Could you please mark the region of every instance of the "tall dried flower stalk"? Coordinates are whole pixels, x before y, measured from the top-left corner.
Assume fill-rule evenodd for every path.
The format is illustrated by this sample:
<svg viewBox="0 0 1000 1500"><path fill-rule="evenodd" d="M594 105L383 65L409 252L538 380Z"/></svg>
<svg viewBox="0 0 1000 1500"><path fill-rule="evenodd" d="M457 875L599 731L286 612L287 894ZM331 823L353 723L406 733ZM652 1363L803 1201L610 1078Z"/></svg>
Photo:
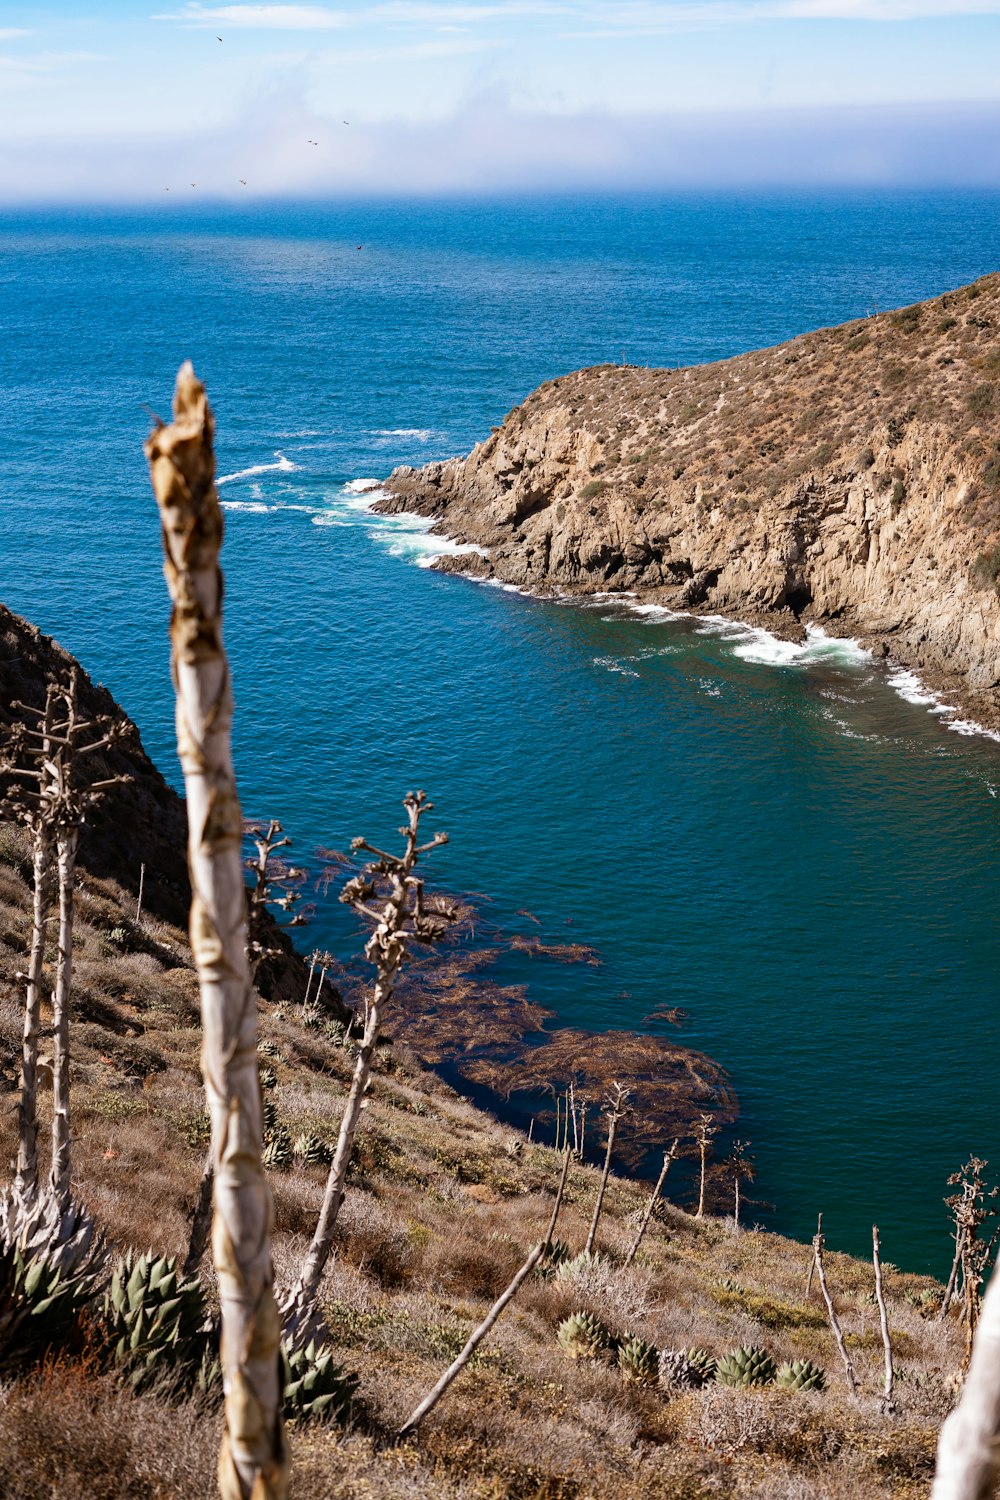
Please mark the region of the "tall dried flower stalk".
<svg viewBox="0 0 1000 1500"><path fill-rule="evenodd" d="M943 1424L939 1439L931 1500L987 1500L995 1494L995 1482L1000 1470L1000 1280L994 1272L984 1299L975 1337L971 1361L959 1402Z"/></svg>
<svg viewBox="0 0 1000 1500"><path fill-rule="evenodd" d="M623 1269L627 1269L633 1261L641 1245L671 1165L677 1156L679 1148L679 1138L676 1138L665 1154L660 1172L645 1209L635 1238L623 1263Z"/></svg>
<svg viewBox="0 0 1000 1500"><path fill-rule="evenodd" d="M568 1144L565 1149L562 1172L545 1236L529 1253L525 1261L479 1325L474 1329L462 1350L428 1394L420 1402L400 1429L398 1435L401 1439L413 1432L423 1419L430 1412L471 1359L477 1348L535 1268L543 1259L549 1250L561 1207L569 1170L571 1152Z"/></svg>
<svg viewBox="0 0 1000 1500"><path fill-rule="evenodd" d="M35 798L26 799L14 793L4 800L4 810L18 814L29 830L32 842L33 894L32 934L28 970L25 976L26 992L22 1039L22 1072L18 1116L18 1148L14 1186L17 1198L26 1205L35 1199L38 1183L37 1140L37 1072L44 959L52 897L52 873L54 857L54 829L43 805ZM37 748L43 765L50 755L49 737L54 709L54 687L49 685L40 724L41 734ZM16 772L16 763L5 759L0 768L9 775Z"/></svg>
<svg viewBox="0 0 1000 1500"><path fill-rule="evenodd" d="M17 703L23 719L11 732L0 768L12 783L3 806L28 827L32 835L34 885L33 930L22 1038L22 1087L19 1111L19 1139L16 1190L21 1203L31 1204L38 1192L37 1141L37 1067L42 974L52 888L51 876L54 865L58 884L58 952L53 995L53 1089L52 1142L49 1187L57 1202L67 1202L71 1188L70 1070L70 1002L72 983L75 871L80 828L88 810L119 777L89 782L81 766L87 756L111 746L123 733L123 723L108 716L80 719L77 674L74 668L66 685L51 684L42 712Z"/></svg>
<svg viewBox="0 0 1000 1500"><path fill-rule="evenodd" d="M887 1309L884 1295L879 1228L873 1224L872 1234L873 1240L873 1260L876 1300L878 1306L885 1364L885 1379L881 1402L883 1411L887 1414L893 1413L895 1409L893 1396L894 1380L894 1367Z"/></svg>
<svg viewBox="0 0 1000 1500"><path fill-rule="evenodd" d="M246 949L247 913L241 852L243 825L231 758L232 692L222 637L221 512L214 484L213 417L202 385L188 362L178 371L171 426L158 425L144 446L162 523L166 578L173 605L170 629L178 746L187 799L192 900L190 934L199 978L203 1028L202 1067L211 1119L214 1184L213 1252L222 1309L221 1357L225 1398L225 1427L217 1474L225 1500L280 1500L287 1492L288 1461L282 1422L279 1353L280 1323L274 1296L271 1250L272 1201L261 1163L262 1109L256 1057L256 1015Z"/></svg>
<svg viewBox="0 0 1000 1500"><path fill-rule="evenodd" d="M707 1162L712 1140L719 1134L719 1126L715 1124L711 1115L706 1113L700 1116L694 1131L694 1137L699 1154L700 1167L698 1204L695 1217L700 1219L704 1216L706 1195Z"/></svg>
<svg viewBox="0 0 1000 1500"><path fill-rule="evenodd" d="M605 1158L596 1200L585 1246L585 1252L589 1253L593 1252L610 1171L613 1152L619 1123L629 1111L630 1090L618 1082L614 1082L605 1101L603 1108L608 1124Z"/></svg>
<svg viewBox="0 0 1000 1500"><path fill-rule="evenodd" d="M855 1371L848 1352L826 1279L823 1258L825 1238L820 1228L813 1240L813 1245L815 1268L831 1329L840 1354L849 1388L853 1396L857 1397L857 1385Z"/></svg>
<svg viewBox="0 0 1000 1500"><path fill-rule="evenodd" d="M403 798L408 823L399 830L404 839L404 852L396 857L359 838L352 841L352 851L370 853L374 860L347 882L339 898L376 926L363 951L375 968L375 980L370 997L366 997L365 1028L344 1110L318 1223L299 1277L287 1304L286 1325L309 1320L329 1254L346 1186L347 1173L384 1016L410 943L431 943L443 935L453 918L452 908L441 903L427 904L423 882L414 872L420 857L447 842L447 836L439 832L422 845L419 841L420 818L434 807L420 790ZM375 905L384 895L384 905Z"/></svg>

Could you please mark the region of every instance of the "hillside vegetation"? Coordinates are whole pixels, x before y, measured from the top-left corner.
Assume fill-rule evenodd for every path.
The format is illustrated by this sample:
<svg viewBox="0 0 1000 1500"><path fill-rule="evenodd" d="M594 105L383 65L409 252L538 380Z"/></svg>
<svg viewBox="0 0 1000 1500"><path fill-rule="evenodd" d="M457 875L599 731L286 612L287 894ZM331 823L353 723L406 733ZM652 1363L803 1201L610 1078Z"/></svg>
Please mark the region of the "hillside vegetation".
<svg viewBox="0 0 1000 1500"><path fill-rule="evenodd" d="M558 1155L471 1107L397 1042L382 1045L321 1298L337 1359L361 1381L348 1427L292 1424L293 1494L302 1497L481 1497L485 1500L596 1500L628 1493L685 1500L724 1495L786 1500L926 1495L938 1424L951 1403L962 1340L955 1319L934 1320L941 1289L928 1279L887 1270L889 1310L899 1374L895 1414L880 1410L882 1355L871 1266L830 1252L826 1266L861 1386L860 1400L851 1399L816 1289L806 1298L809 1248L663 1204L632 1267L622 1268L649 1186L613 1176L593 1262L532 1277L459 1380L411 1441L398 1445L392 1436L544 1232L560 1167ZM75 1187L116 1247L183 1256L208 1138L199 1065L198 987L185 934L166 917L148 909L137 917L132 858L152 865L140 816L122 870L85 866L78 881L72 1056ZM220 1416L210 1399L134 1393L103 1361L96 1332L86 1321L43 1365L6 1379L0 1390L3 1500L200 1500L214 1494ZM304 1012L305 966L287 953L277 982L261 984L259 1052L274 1154L275 1258L278 1282L291 1283L315 1224L327 1168L295 1144L334 1140L356 1051L335 990ZM611 1357L568 1359L555 1337L561 1321L581 1310L600 1318L617 1340L633 1334L661 1350L700 1348L717 1358L742 1345L763 1345L776 1362L809 1357L826 1371L823 1391L671 1386L664 1371L659 1385L627 1382ZM0 1089L12 1107L17 1083L23 965L30 931L30 848L20 829L0 824ZM597 1170L575 1163L557 1233L573 1253L583 1245L597 1187ZM125 746L138 773L117 795L149 798L172 819L174 803L134 736ZM0 1141L9 1160L17 1145L14 1109L0 1113ZM27 647L12 616L6 628L23 666ZM33 636L41 668L51 643ZM43 1075L43 1127L52 1100Z"/></svg>

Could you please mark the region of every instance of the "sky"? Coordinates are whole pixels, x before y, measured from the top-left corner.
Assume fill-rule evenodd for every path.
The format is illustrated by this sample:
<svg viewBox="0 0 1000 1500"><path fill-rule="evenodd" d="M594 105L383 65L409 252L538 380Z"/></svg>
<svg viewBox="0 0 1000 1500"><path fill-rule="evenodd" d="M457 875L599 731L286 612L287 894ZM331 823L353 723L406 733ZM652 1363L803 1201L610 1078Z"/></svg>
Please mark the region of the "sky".
<svg viewBox="0 0 1000 1500"><path fill-rule="evenodd" d="M164 192L204 199L442 194L627 188L1000 186L1000 0L415 0L216 4L187 0L55 0L33 5L0 0L0 201L160 201Z"/></svg>

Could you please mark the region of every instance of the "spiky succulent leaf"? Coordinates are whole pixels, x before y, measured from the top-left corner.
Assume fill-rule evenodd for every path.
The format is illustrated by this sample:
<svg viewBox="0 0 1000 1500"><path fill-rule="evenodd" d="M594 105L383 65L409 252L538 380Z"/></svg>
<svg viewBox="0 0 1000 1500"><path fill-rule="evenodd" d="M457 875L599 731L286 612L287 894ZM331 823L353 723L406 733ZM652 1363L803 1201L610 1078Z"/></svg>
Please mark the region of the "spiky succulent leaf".
<svg viewBox="0 0 1000 1500"><path fill-rule="evenodd" d="M699 1384L706 1384L715 1378L717 1367L717 1359L701 1347L693 1347L683 1352L693 1370L699 1378Z"/></svg>
<svg viewBox="0 0 1000 1500"><path fill-rule="evenodd" d="M262 1159L265 1167L274 1170L284 1170L290 1167L293 1161L293 1150L290 1134L284 1126L278 1126L268 1133Z"/></svg>
<svg viewBox="0 0 1000 1500"><path fill-rule="evenodd" d="M303 1349L291 1350L282 1345L284 1416L304 1421L346 1420L358 1385L358 1376L345 1374L342 1367L335 1362L329 1346L310 1341Z"/></svg>
<svg viewBox="0 0 1000 1500"><path fill-rule="evenodd" d="M564 1353L571 1359L594 1358L611 1349L612 1337L610 1330L597 1318L585 1310L571 1314L561 1323L557 1331L557 1340Z"/></svg>
<svg viewBox="0 0 1000 1500"><path fill-rule="evenodd" d="M634 1334L618 1346L617 1356L619 1369L623 1379L629 1384L656 1385L659 1379L659 1357L657 1349L651 1344Z"/></svg>
<svg viewBox="0 0 1000 1500"><path fill-rule="evenodd" d="M570 1280L574 1278L602 1268L605 1263L601 1254L583 1251L573 1257L562 1261L556 1268L556 1277L561 1280Z"/></svg>
<svg viewBox="0 0 1000 1500"><path fill-rule="evenodd" d="M777 1371L776 1384L783 1389L796 1391L805 1390L820 1391L825 1388L825 1374L823 1369L807 1358L784 1362Z"/></svg>
<svg viewBox="0 0 1000 1500"><path fill-rule="evenodd" d="M662 1387L680 1390L697 1388L705 1383L704 1373L691 1360L685 1351L664 1349L659 1351L659 1382Z"/></svg>
<svg viewBox="0 0 1000 1500"><path fill-rule="evenodd" d="M766 1385L775 1382L776 1368L773 1360L766 1350L755 1346L744 1346L733 1351L718 1361L715 1379L721 1385L750 1387Z"/></svg>
<svg viewBox="0 0 1000 1500"><path fill-rule="evenodd" d="M328 1144L315 1134L311 1132L302 1132L294 1142L293 1155L307 1165L329 1165L332 1160L332 1152Z"/></svg>
<svg viewBox="0 0 1000 1500"><path fill-rule="evenodd" d="M144 1390L155 1384L180 1389L194 1383L206 1352L207 1307L203 1288L196 1276L185 1280L173 1258L155 1257L151 1254L127 1258L116 1267L104 1304L103 1317L111 1358L124 1372L135 1390Z"/></svg>
<svg viewBox="0 0 1000 1500"><path fill-rule="evenodd" d="M94 1299L107 1261L108 1251L91 1217L82 1206L45 1190L28 1204L11 1193L0 1199L0 1371L14 1371L35 1361L49 1349L64 1343L76 1327L81 1311Z"/></svg>

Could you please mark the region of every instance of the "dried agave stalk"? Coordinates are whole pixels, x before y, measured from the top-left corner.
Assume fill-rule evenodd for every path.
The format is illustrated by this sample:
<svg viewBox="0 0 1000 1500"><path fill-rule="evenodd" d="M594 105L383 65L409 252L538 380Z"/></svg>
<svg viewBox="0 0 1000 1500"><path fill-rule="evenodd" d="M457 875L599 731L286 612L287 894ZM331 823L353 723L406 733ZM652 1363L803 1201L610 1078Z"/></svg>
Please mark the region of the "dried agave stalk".
<svg viewBox="0 0 1000 1500"><path fill-rule="evenodd" d="M1000 1280L994 1272L986 1293L976 1331L971 1361L959 1402L943 1424L939 1439L932 1500L986 1500L994 1494L994 1483L1000 1468Z"/></svg>
<svg viewBox="0 0 1000 1500"><path fill-rule="evenodd" d="M282 1422L279 1353L280 1323L274 1297L271 1247L272 1201L261 1163L262 1108L256 1058L256 1015L246 952L247 914L241 853L242 821L231 758L232 697L228 665L221 638L222 579L219 563L223 521L214 485L213 418L202 386L188 362L178 371L171 426L158 425L144 446L163 527L166 578L173 604L170 628L178 745L187 798L192 895L191 942L199 977L203 1028L202 1066L211 1121L215 1170L213 1244L222 1313L221 1358L225 1396L225 1428L217 1473L223 1500L278 1500L287 1494L288 1461Z"/></svg>
<svg viewBox="0 0 1000 1500"><path fill-rule="evenodd" d="M38 1183L37 1142L38 1129L37 1108L37 1070L43 969L52 891L51 877L54 851L53 833L48 820L39 816L32 810L29 821L32 836L33 888L32 935L26 986L26 994L22 1041L22 1081L18 1117L18 1150L14 1191L25 1204L35 1199ZM51 728L54 709L54 688L49 685L41 725L42 731L41 752L46 759L49 754L48 734Z"/></svg>
<svg viewBox="0 0 1000 1500"><path fill-rule="evenodd" d="M423 882L413 873L420 857L447 842L447 836L438 832L425 844L419 844L419 820L434 807L421 790L403 798L408 824L400 830L405 840L402 856L391 855L359 838L352 841L352 849L373 854L374 862L346 884L340 899L377 925L365 946L365 955L376 967L375 981L366 1013L365 1029L343 1114L317 1227L297 1282L285 1306L286 1329L290 1325L294 1339L296 1325L310 1316L331 1249L334 1232L346 1186L347 1173L383 1020L410 942L429 943L441 937L454 917L450 908L439 903L430 908L425 905ZM383 907L371 905L387 887L387 894Z"/></svg>

